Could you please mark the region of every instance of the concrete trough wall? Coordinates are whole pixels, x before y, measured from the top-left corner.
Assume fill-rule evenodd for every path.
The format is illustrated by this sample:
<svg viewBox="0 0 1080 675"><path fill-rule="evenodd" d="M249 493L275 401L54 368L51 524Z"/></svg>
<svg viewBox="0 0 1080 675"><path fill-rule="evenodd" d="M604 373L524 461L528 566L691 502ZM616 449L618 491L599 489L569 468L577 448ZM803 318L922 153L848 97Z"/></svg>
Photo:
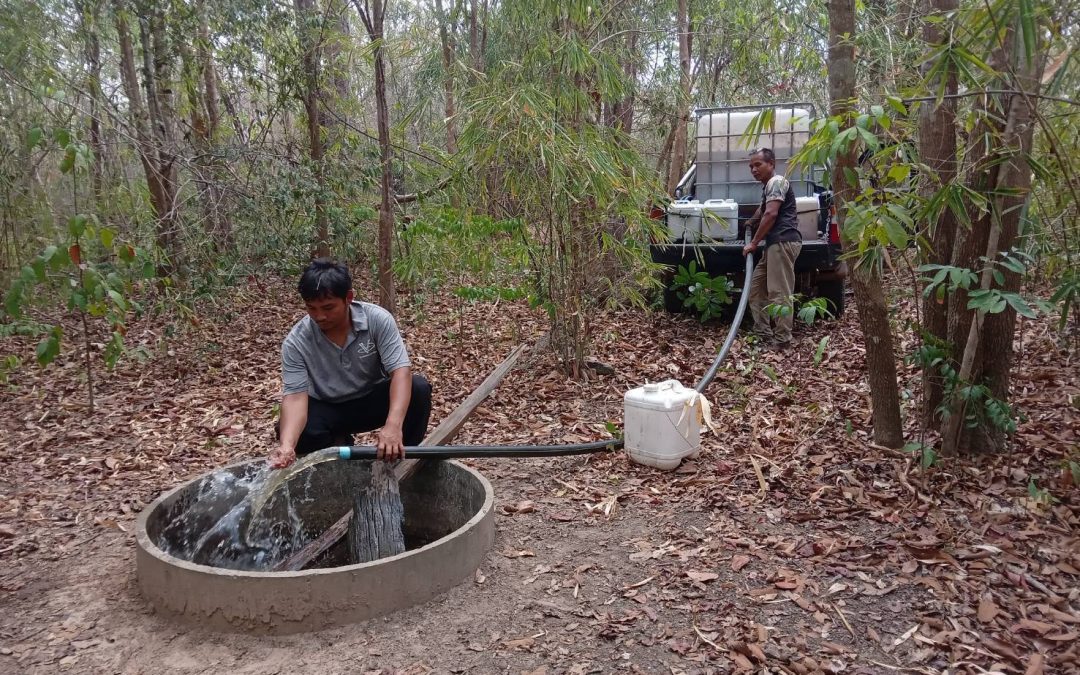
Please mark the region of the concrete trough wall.
<svg viewBox="0 0 1080 675"><path fill-rule="evenodd" d="M140 514L137 524L137 578L142 593L160 613L213 629L273 634L285 634L317 630L362 621L427 601L471 577L491 548L494 537L493 488L481 474L456 462L428 462L401 487L408 534L428 543L399 555L368 563L294 572L257 572L222 569L186 561L164 552L158 545L178 502L191 496L200 479L196 479L163 494ZM336 481L334 472L347 470L338 461L314 466L314 480ZM348 507L338 503L336 513L342 515ZM336 511L321 503L317 507L328 513ZM320 494L317 483L313 494Z"/></svg>

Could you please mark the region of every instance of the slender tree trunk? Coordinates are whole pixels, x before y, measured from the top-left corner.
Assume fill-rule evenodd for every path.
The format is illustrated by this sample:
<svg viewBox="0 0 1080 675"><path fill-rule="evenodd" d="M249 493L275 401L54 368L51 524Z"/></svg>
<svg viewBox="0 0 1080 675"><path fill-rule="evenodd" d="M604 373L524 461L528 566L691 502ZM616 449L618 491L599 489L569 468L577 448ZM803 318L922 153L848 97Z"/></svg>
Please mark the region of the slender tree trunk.
<svg viewBox="0 0 1080 675"><path fill-rule="evenodd" d="M657 161L656 170L658 174L664 170L664 184L667 185L671 172L671 164L669 160L674 140L680 121L678 117L666 135ZM674 189L668 193L672 194Z"/></svg>
<svg viewBox="0 0 1080 675"><path fill-rule="evenodd" d="M324 150L323 146L321 118L319 103L321 97L320 78L321 45L318 30L311 24L318 20L315 0L295 0L298 29L302 42L302 65L305 77L304 102L308 133L309 155L317 185L315 200L316 236L316 256L325 257L330 255L330 239L328 221L323 193L325 183L323 161Z"/></svg>
<svg viewBox="0 0 1080 675"><path fill-rule="evenodd" d="M677 19L680 60L680 88L678 106L678 119L673 140L670 166L667 178L666 188L667 194L673 194L685 167L687 152L687 139L691 93L690 88L690 37L688 0L677 0Z"/></svg>
<svg viewBox="0 0 1080 675"><path fill-rule="evenodd" d="M442 0L435 0L438 21L444 71L444 106L446 130L446 142L447 154L452 155L457 154L457 138L455 121L454 76L454 55L456 48L452 35L453 26L448 26L448 19L443 7ZM456 7L453 13L457 14Z"/></svg>
<svg viewBox="0 0 1080 675"><path fill-rule="evenodd" d="M863 332L870 389L875 443L889 447L900 447L903 443L895 360L887 305L879 270L869 265L856 262L850 275L857 303L860 325ZM855 0L829 0L829 50L828 73L832 116L845 116L845 125L851 125L849 117L856 99L854 49L855 23ZM853 150L839 156L832 177L842 233L845 202L853 196L853 187L847 183L847 172L856 168L856 158Z"/></svg>
<svg viewBox="0 0 1080 675"><path fill-rule="evenodd" d="M380 305L392 313L396 313L396 298L392 268L393 254L394 214L392 208L392 151L389 130L389 117L386 92L384 29L385 5L383 0L372 0L370 4L365 0L352 0L367 30L370 40L375 44L374 59L376 108L378 135L381 153L381 192L378 241L378 277Z"/></svg>
<svg viewBox="0 0 1080 675"><path fill-rule="evenodd" d="M218 83L213 54L213 45L210 34L205 0L199 0L197 7L199 15L199 37L197 53L202 87L202 104L206 120L206 133L210 173L208 186L215 238L220 247L227 249L232 247L232 223L225 205L223 185L224 173L221 160L217 153L218 131L220 124Z"/></svg>
<svg viewBox="0 0 1080 675"><path fill-rule="evenodd" d="M932 190L950 185L957 178L956 100L948 97L957 93L957 80L955 68L949 67L942 82L930 83L936 86L943 84L945 97L940 104L924 103L920 111L919 126L920 155L923 161L934 172ZM935 223L929 223L929 237L931 248L925 262L946 265L951 264L954 243L957 236L957 218L950 209L946 209ZM939 299L933 294L923 301L923 320L924 339L943 345L948 341L948 306L945 298ZM943 396L943 379L933 366L923 365L923 424L925 428L935 427L935 412L941 404ZM923 33L926 49L931 50L953 37L936 21L924 21ZM950 21L944 17L958 8L958 0L929 0L935 19Z"/></svg>
<svg viewBox="0 0 1080 675"><path fill-rule="evenodd" d="M624 73L629 89L627 95L617 105L618 126L625 134L630 135L633 129L635 98L637 87L637 56L638 34L635 30L628 35L627 53L623 65Z"/></svg>
<svg viewBox="0 0 1080 675"><path fill-rule="evenodd" d="M483 50L481 42L481 33L480 22L486 21L487 9L487 0L483 0L482 8L477 7L479 0L469 0L469 52L471 67L474 72L470 74L469 83L475 82L475 75L484 71Z"/></svg>
<svg viewBox="0 0 1080 675"><path fill-rule="evenodd" d="M101 87L101 60L98 22L100 18L100 8L97 0L92 0L88 3L83 0L79 0L74 4L80 16L84 42L84 57L86 62L87 74L86 86L89 98L89 113L88 128L90 145L93 155L91 166L91 181L95 206L100 207L103 196L104 143L102 138L101 117L102 102L104 97Z"/></svg>
<svg viewBox="0 0 1080 675"><path fill-rule="evenodd" d="M127 19L130 9L124 0L117 0L115 16L121 59L121 80L128 102L131 122L135 132L137 150L145 175L152 205L156 218L156 241L165 258L157 271L160 276L168 276L174 272L178 264L176 221L176 198L177 182L175 128L172 103L171 62L164 36L164 17L159 8L149 16L138 16L142 56L142 84L138 76L132 35Z"/></svg>

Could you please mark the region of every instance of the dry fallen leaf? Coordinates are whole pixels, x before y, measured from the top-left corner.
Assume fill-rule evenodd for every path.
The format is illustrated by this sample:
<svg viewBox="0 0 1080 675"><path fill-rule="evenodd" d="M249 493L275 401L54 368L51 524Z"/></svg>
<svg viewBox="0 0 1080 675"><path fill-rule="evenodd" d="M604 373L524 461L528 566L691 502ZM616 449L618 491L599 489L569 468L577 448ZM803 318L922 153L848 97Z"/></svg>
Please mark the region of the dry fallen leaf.
<svg viewBox="0 0 1080 675"><path fill-rule="evenodd" d="M990 623L1000 611L995 604L989 595L984 595L980 600L977 611L977 617L980 622L985 623Z"/></svg>
<svg viewBox="0 0 1080 675"><path fill-rule="evenodd" d="M737 572L747 565L751 560L750 556L742 554L737 554L731 558L731 569L736 572Z"/></svg>
<svg viewBox="0 0 1080 675"><path fill-rule="evenodd" d="M719 578L718 574L710 572L692 571L687 571L685 575L697 582L707 582Z"/></svg>

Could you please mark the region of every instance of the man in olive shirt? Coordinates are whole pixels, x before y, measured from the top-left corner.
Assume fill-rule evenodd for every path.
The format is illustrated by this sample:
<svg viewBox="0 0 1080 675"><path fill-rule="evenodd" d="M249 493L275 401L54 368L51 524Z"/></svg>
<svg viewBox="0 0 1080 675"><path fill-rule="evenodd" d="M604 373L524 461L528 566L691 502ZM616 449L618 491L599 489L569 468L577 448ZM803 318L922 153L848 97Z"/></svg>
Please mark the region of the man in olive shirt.
<svg viewBox="0 0 1080 675"><path fill-rule="evenodd" d="M282 344L283 393L278 434L279 445L270 455L270 464L277 469L290 465L297 456L334 445L351 444L351 434L378 429L377 455L385 461L403 458L405 446L418 446L426 433L431 407L431 387L424 377L411 374L411 364L402 337L391 314L377 305L355 301L351 277L345 265L318 258L305 269L297 286L309 314L296 323Z"/></svg>
<svg viewBox="0 0 1080 675"><path fill-rule="evenodd" d="M802 248L802 236L798 229L796 198L789 181L781 175L775 174L775 155L770 148L759 148L750 155L750 170L755 179L763 184L761 204L747 224L753 232L752 239L743 249L744 255L751 255L764 241L765 249L752 276L749 303L756 330L768 340L771 348L783 351L791 345L793 320L794 264ZM773 316L765 309L770 305L782 308Z"/></svg>

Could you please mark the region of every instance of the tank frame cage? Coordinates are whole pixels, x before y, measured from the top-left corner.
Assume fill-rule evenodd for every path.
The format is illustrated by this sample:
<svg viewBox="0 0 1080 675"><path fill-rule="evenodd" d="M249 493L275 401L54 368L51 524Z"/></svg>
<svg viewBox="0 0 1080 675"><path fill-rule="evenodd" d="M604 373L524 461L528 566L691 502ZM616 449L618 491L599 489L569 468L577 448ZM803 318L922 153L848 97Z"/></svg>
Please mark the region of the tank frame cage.
<svg viewBox="0 0 1080 675"><path fill-rule="evenodd" d="M750 147L771 146L776 156L777 172L788 178L797 196L811 196L823 190L820 182L825 171L823 166L815 165L789 172L788 165L792 157L797 135L810 136L807 130L797 130L794 123L783 124L776 113L789 110L791 123L803 117L802 113L796 116L796 111L806 111L810 121L816 116L815 106L808 102L793 102L788 103L702 108L695 110L695 165L696 198L700 201L707 199L733 199L733 187L757 184L748 174L741 179L733 176L733 166L748 164L749 148L744 148L741 142L744 132L732 133L731 115L749 112L759 113L770 108L774 111L773 128L766 127ZM719 114L728 116L723 126L727 133L715 133L719 125L709 124L708 134L702 134L702 117ZM729 155L723 159L714 159L723 151ZM747 199L736 199L741 204L747 204ZM775 142L787 138L787 143Z"/></svg>

